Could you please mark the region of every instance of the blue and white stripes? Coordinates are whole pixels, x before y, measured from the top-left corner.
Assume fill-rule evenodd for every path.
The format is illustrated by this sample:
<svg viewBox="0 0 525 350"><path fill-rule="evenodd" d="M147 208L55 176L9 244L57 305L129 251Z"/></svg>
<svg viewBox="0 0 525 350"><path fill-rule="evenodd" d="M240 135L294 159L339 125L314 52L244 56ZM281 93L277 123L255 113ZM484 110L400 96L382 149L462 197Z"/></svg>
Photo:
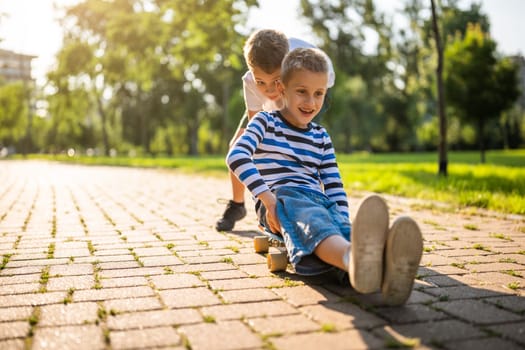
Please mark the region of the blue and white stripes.
<svg viewBox="0 0 525 350"><path fill-rule="evenodd" d="M344 191L331 140L325 129L315 123L311 123L309 129L299 129L287 123L279 112L259 112L252 119L248 125L246 131L238 140L227 156L227 163L230 168L251 192L254 197L269 189L274 189L280 186L295 186L326 194L330 198L338 204L338 209L348 217L348 201Z"/></svg>

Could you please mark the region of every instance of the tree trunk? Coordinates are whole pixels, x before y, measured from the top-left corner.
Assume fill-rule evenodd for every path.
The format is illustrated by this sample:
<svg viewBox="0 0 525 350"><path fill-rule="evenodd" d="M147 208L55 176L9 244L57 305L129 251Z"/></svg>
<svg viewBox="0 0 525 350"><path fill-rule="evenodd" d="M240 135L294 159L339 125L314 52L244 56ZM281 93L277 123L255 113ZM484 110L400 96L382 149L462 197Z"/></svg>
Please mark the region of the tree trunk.
<svg viewBox="0 0 525 350"><path fill-rule="evenodd" d="M431 0L433 29L436 42L436 47L438 55L438 64L436 69L438 97L439 121L440 136L439 145L439 166L438 175L447 176L447 167L448 163L447 156L447 123L445 111L445 102L443 82L443 49L438 25L437 21L437 17L434 0Z"/></svg>
<svg viewBox="0 0 525 350"><path fill-rule="evenodd" d="M189 155L194 156L198 155L198 125L196 125L190 124L188 128L188 135L189 147L188 151Z"/></svg>
<svg viewBox="0 0 525 350"><path fill-rule="evenodd" d="M229 79L225 79L223 83L223 94L222 96L223 112L221 130L221 134L220 136L222 140L228 140L227 132L228 130L229 107L230 91L230 84ZM221 147L222 145L218 146Z"/></svg>
<svg viewBox="0 0 525 350"><path fill-rule="evenodd" d="M349 117L348 119L348 123L345 127L345 133L344 131L345 137L345 139L344 152L348 154L352 153L352 144L351 140L352 136L351 129L351 122Z"/></svg>
<svg viewBox="0 0 525 350"><path fill-rule="evenodd" d="M107 117L104 108L102 98L102 96L96 96L97 101L97 105L98 111L99 114L101 119L102 133L102 137L104 149L104 155L109 156L109 141L107 131ZM95 93L96 95L96 90Z"/></svg>
<svg viewBox="0 0 525 350"><path fill-rule="evenodd" d="M478 123L479 142L480 156L480 161L483 165L485 162L485 154L484 125L484 120L483 118L479 118Z"/></svg>

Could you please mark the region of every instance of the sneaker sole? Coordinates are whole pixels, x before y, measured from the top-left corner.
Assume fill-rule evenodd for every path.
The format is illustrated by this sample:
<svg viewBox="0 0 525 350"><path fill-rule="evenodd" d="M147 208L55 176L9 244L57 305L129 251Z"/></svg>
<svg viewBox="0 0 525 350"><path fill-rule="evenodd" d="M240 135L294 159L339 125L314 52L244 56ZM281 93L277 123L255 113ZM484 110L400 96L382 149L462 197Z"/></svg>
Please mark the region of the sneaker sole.
<svg viewBox="0 0 525 350"><path fill-rule="evenodd" d="M394 221L387 238L385 253L385 260L384 279L382 287L382 292L384 300L388 305L402 305L407 301L412 291L414 281L422 255L423 247L423 241L421 232L416 222L409 217L400 217Z"/></svg>
<svg viewBox="0 0 525 350"><path fill-rule="evenodd" d="M380 289L383 275L383 260L385 243L388 230L388 208L384 200L379 195L370 195L361 202L352 225L350 262L349 270L350 282L353 288L360 293L371 293Z"/></svg>

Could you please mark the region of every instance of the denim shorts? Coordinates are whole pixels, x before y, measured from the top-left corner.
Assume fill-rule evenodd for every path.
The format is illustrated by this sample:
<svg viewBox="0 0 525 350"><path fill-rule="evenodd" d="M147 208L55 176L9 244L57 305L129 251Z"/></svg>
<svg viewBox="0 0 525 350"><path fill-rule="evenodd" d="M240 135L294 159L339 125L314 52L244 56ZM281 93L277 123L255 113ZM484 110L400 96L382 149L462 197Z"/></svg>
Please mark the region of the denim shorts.
<svg viewBox="0 0 525 350"><path fill-rule="evenodd" d="M277 201L276 212L281 225L282 235L284 239L290 262L299 275L315 275L327 272L337 268L322 261L313 252L321 241L332 235L340 235L350 242L351 224L348 218L340 213L335 202L324 194L295 187L283 186L274 191ZM266 227L265 207L261 205L258 211L258 217L262 225Z"/></svg>

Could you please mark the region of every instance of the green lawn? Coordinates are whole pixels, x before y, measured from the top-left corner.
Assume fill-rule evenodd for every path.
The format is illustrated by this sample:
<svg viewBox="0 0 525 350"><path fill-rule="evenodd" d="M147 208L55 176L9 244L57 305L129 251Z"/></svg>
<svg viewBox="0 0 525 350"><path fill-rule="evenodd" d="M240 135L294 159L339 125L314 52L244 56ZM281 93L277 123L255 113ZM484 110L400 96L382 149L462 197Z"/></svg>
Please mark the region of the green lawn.
<svg viewBox="0 0 525 350"><path fill-rule="evenodd" d="M350 190L365 190L399 195L409 197L442 201L456 207L470 206L495 210L506 213L525 214L525 151L518 152L490 152L487 156L487 164L479 164L479 154L469 153L451 153L449 157L448 176L444 177L437 176L437 156L431 154L360 156L356 159L345 155L339 157L341 171L345 185Z"/></svg>
<svg viewBox="0 0 525 350"><path fill-rule="evenodd" d="M371 191L415 198L436 200L444 202L455 208L472 206L494 210L505 213L525 214L525 150L514 151L487 151L485 164L479 164L479 152L448 152L449 165L447 177L437 176L437 153L380 154L358 153L348 155L338 154L338 161L345 186L348 192L357 191ZM216 176L226 176L227 172L223 156L201 157L177 157L169 158L79 157L69 158L65 156L32 156L32 157L89 164L169 168L181 171Z"/></svg>

